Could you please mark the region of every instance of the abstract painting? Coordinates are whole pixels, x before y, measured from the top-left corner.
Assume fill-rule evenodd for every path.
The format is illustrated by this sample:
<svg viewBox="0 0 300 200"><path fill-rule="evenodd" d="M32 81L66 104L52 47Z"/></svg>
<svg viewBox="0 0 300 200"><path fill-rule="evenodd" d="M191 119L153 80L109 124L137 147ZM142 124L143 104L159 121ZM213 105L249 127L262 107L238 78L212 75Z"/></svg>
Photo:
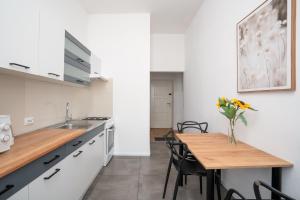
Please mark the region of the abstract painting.
<svg viewBox="0 0 300 200"><path fill-rule="evenodd" d="M238 64L238 92L266 91L269 90L295 90L295 45L296 29L295 24L296 8L296 4L295 0L267 0L237 24L237 42Z"/></svg>

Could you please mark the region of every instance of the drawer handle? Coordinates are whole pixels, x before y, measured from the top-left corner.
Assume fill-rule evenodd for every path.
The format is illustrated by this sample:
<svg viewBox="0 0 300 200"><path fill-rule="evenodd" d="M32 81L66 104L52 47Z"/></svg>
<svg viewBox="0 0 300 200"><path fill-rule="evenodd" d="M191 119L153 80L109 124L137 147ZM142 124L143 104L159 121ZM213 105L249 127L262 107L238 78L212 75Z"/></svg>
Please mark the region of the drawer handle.
<svg viewBox="0 0 300 200"><path fill-rule="evenodd" d="M0 196L7 192L16 186L12 185L6 185L6 188L4 189L0 192Z"/></svg>
<svg viewBox="0 0 300 200"><path fill-rule="evenodd" d="M82 142L83 141L79 141L71 146L75 147L81 144Z"/></svg>
<svg viewBox="0 0 300 200"><path fill-rule="evenodd" d="M59 74L52 73L48 73L48 75L52 75L57 77L61 77L60 76Z"/></svg>
<svg viewBox="0 0 300 200"><path fill-rule="evenodd" d="M60 171L62 169L55 169L55 172L50 175L51 176L45 177L44 176L44 180L49 180L50 179Z"/></svg>
<svg viewBox="0 0 300 200"><path fill-rule="evenodd" d="M76 82L80 83L84 83L84 81L80 80L76 80Z"/></svg>
<svg viewBox="0 0 300 200"><path fill-rule="evenodd" d="M77 154L73 155L74 158L78 157L82 152L83 154L83 151L79 151Z"/></svg>
<svg viewBox="0 0 300 200"><path fill-rule="evenodd" d="M89 145L93 145L96 141L94 139L93 141L89 143Z"/></svg>
<svg viewBox="0 0 300 200"><path fill-rule="evenodd" d="M45 161L44 164L47 165L59 158L60 158L60 155L55 155L55 157L48 161Z"/></svg>
<svg viewBox="0 0 300 200"><path fill-rule="evenodd" d="M30 69L30 67L23 65L15 63L9 63L9 65L13 66L11 65L22 67L26 69Z"/></svg>

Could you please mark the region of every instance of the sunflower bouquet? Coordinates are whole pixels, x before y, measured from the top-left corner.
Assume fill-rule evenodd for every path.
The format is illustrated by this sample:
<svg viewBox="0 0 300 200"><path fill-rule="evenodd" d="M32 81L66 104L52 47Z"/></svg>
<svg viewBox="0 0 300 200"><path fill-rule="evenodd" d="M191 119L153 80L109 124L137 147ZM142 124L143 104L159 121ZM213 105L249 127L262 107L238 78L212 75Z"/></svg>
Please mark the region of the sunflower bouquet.
<svg viewBox="0 0 300 200"><path fill-rule="evenodd" d="M247 127L247 121L244 115L244 114L248 109L254 111L258 111L253 108L252 108L250 104L235 98L229 99L224 97L220 97L217 102L217 106L221 114L228 118L230 123L230 128L228 132L229 138L228 136L230 144L231 143L235 143L236 145L235 130L235 126L238 120L241 120Z"/></svg>

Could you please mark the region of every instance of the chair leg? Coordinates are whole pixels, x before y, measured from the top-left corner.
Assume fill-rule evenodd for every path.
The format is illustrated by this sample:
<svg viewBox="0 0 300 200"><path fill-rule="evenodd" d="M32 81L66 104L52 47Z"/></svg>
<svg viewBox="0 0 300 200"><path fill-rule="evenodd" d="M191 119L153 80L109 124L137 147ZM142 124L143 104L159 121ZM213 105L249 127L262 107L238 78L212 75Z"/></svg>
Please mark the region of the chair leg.
<svg viewBox="0 0 300 200"><path fill-rule="evenodd" d="M181 176L182 176L180 171L178 171L178 174L176 180L174 191L173 196L173 200L176 200L177 196L179 183Z"/></svg>
<svg viewBox="0 0 300 200"><path fill-rule="evenodd" d="M201 189L203 189L202 176L200 174L199 178L200 186L200 193L202 196L203 190Z"/></svg>
<svg viewBox="0 0 300 200"><path fill-rule="evenodd" d="M165 181L164 189L163 194L163 200L165 198L167 187L170 173L172 164L172 156L169 161L168 170L167 168L167 173Z"/></svg>
<svg viewBox="0 0 300 200"><path fill-rule="evenodd" d="M185 185L187 185L187 175L185 175Z"/></svg>

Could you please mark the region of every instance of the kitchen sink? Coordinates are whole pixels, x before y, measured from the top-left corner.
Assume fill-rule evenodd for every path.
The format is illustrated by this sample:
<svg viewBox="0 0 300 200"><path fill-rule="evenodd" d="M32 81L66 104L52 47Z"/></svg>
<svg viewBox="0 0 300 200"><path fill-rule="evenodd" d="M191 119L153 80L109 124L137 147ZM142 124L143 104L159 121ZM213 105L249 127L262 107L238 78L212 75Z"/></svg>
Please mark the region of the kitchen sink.
<svg viewBox="0 0 300 200"><path fill-rule="evenodd" d="M77 120L72 120L67 122L59 124L53 126L54 128L63 129L88 129L92 127L94 125L88 122L89 121Z"/></svg>

